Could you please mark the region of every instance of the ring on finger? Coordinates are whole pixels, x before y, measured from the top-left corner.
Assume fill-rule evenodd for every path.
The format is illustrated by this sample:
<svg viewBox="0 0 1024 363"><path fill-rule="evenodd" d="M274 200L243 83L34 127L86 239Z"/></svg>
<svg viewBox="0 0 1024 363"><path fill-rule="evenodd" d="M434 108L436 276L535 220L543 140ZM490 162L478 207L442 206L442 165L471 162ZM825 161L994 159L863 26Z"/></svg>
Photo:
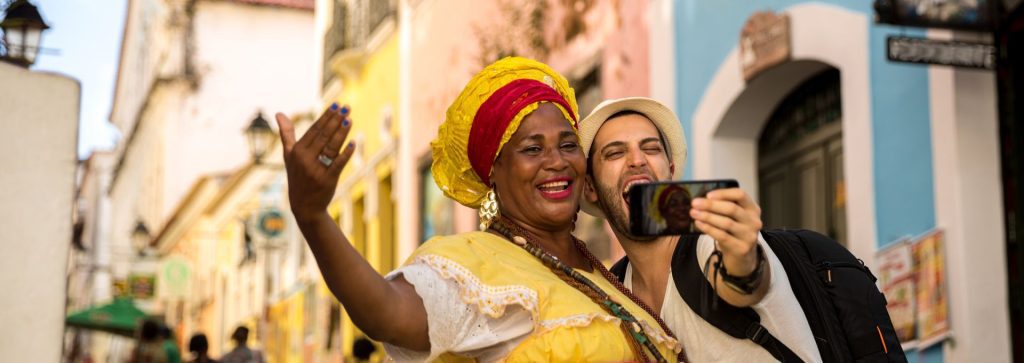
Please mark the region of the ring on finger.
<svg viewBox="0 0 1024 363"><path fill-rule="evenodd" d="M334 160L331 158L323 154L319 154L317 160L321 163L326 167L330 167Z"/></svg>

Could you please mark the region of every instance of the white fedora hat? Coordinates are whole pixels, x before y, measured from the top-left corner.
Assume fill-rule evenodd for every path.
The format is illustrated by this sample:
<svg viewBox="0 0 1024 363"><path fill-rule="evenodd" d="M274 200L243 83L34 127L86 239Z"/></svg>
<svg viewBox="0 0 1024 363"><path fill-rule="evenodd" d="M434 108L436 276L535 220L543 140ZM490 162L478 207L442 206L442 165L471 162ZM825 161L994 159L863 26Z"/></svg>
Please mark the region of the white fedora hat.
<svg viewBox="0 0 1024 363"><path fill-rule="evenodd" d="M667 147L674 165L674 172L672 178L676 180L681 179L686 160L687 150L683 129L676 115L664 105L652 99L643 97L629 97L625 98L606 100L599 105L584 119L579 124L578 131L584 153L589 158L592 145L595 137L601 127L611 116L624 111L632 111L642 114L652 121L661 133L667 143ZM584 212L597 217L604 217L603 213L598 206L587 201L585 197L581 199L581 207Z"/></svg>

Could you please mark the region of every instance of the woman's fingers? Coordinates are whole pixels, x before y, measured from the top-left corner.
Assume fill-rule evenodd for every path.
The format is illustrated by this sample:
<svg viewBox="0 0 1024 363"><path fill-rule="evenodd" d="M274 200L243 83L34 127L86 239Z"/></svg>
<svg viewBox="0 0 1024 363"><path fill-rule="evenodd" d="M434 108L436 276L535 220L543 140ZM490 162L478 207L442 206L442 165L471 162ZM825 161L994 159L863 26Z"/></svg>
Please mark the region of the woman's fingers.
<svg viewBox="0 0 1024 363"><path fill-rule="evenodd" d="M313 143L324 131L324 125L328 123L334 115L338 115L336 104L332 104L328 109L324 111L320 117L314 122L296 144L296 146L304 148Z"/></svg>
<svg viewBox="0 0 1024 363"><path fill-rule="evenodd" d="M351 121L348 116L348 110L347 106L341 108L341 114L340 125L331 133L328 141L322 152L327 158L335 159L338 157L341 148L349 132L351 124Z"/></svg>
<svg viewBox="0 0 1024 363"><path fill-rule="evenodd" d="M315 136L309 145L309 149L316 152L318 155L323 153L325 147L333 134L338 130L341 116L337 110L328 110L326 113L328 118L321 124L317 134L313 135Z"/></svg>
<svg viewBox="0 0 1024 363"><path fill-rule="evenodd" d="M345 166L346 166L354 152L355 148L355 141L350 141L341 152L334 160L328 168L328 174L336 180Z"/></svg>
<svg viewBox="0 0 1024 363"><path fill-rule="evenodd" d="M275 115L277 123L278 123L279 131L284 152L287 155L292 149L296 143L295 138L294 124L287 116L280 112Z"/></svg>

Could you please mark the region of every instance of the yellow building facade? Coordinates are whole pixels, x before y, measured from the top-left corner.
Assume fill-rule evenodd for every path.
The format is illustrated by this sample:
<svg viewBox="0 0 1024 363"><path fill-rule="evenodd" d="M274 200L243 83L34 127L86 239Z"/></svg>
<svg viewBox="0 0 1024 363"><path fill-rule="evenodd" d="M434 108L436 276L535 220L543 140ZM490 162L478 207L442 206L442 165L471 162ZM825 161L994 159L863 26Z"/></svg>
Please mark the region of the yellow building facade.
<svg viewBox="0 0 1024 363"><path fill-rule="evenodd" d="M345 13L349 20L357 18L365 21L350 23L363 24L363 28L354 29L340 19L333 19L324 42L330 44L331 33L362 34L362 38L348 38L325 52L325 74L324 109L332 103L349 107L352 126L348 139L356 144L356 150L340 177L338 189L329 210L355 247L377 271L383 274L393 270L399 263L396 251L397 234L394 189L398 141L396 137L395 126L399 117L399 36L396 30L397 16L396 8L351 8ZM352 358L353 342L364 335L352 322L345 310L338 305L340 322L340 346L345 358ZM317 290L320 299L330 298L333 303L338 304L326 287ZM374 361L384 356L380 346L373 356ZM387 1L364 3L371 7L391 3ZM339 6L344 2L334 2L333 6Z"/></svg>

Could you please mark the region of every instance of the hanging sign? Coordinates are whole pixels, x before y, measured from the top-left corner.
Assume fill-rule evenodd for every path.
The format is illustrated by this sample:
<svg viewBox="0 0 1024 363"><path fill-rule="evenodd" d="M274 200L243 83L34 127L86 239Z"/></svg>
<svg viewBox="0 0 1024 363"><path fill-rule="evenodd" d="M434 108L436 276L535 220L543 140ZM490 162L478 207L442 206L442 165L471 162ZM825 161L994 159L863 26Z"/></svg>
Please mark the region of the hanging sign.
<svg viewBox="0 0 1024 363"><path fill-rule="evenodd" d="M967 30L983 31L991 29L998 0L874 0L876 22L901 26L909 26L933 28L962 29Z"/></svg>
<svg viewBox="0 0 1024 363"><path fill-rule="evenodd" d="M263 237L271 240L281 236L286 228L286 221L283 214L276 209L266 209L259 214L256 221L257 223L256 227Z"/></svg>
<svg viewBox="0 0 1024 363"><path fill-rule="evenodd" d="M785 14L776 14L772 12L759 12L752 15L743 26L740 36L739 54L744 80L749 81L764 70L785 62L790 59L792 46L789 17Z"/></svg>
<svg viewBox="0 0 1024 363"><path fill-rule="evenodd" d="M947 41L908 37L890 36L887 42L887 57L891 61L910 63L944 65L973 68L988 69L995 69L996 51L995 46L987 44L955 41Z"/></svg>

